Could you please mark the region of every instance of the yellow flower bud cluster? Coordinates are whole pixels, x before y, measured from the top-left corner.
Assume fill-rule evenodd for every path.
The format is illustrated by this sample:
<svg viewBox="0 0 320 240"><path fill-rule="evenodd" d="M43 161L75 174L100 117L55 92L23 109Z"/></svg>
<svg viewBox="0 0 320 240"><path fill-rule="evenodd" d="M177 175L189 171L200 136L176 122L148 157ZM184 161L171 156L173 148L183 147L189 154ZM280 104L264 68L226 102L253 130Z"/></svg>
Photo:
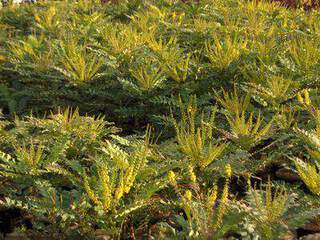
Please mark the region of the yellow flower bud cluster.
<svg viewBox="0 0 320 240"><path fill-rule="evenodd" d="M176 176L174 172L173 171L169 171L168 176L168 180L170 184L175 185L176 185Z"/></svg>
<svg viewBox="0 0 320 240"><path fill-rule="evenodd" d="M123 187L121 187L121 185L116 189L115 194L115 200L119 201L123 195Z"/></svg>
<svg viewBox="0 0 320 240"><path fill-rule="evenodd" d="M189 178L192 183L196 183L197 178L194 172L194 170L192 166L189 166L189 170L188 168L189 172Z"/></svg>
<svg viewBox="0 0 320 240"><path fill-rule="evenodd" d="M101 166L98 170L98 175L101 182L101 184L102 190L103 188L101 199L102 197L102 204L104 208L105 209L109 209L112 203L112 190L110 186L110 179L108 174L108 170L106 166L102 167Z"/></svg>
<svg viewBox="0 0 320 240"><path fill-rule="evenodd" d="M84 188L89 198L94 204L98 205L102 204L101 203L97 197L96 196L94 192L91 188L89 184L89 181L87 175L84 175L83 184L84 184Z"/></svg>
<svg viewBox="0 0 320 240"><path fill-rule="evenodd" d="M133 185L134 181L136 177L136 172L134 167L132 166L130 166L127 170L125 176L125 181L126 179L124 186L124 191L125 193L129 193L129 192Z"/></svg>
<svg viewBox="0 0 320 240"><path fill-rule="evenodd" d="M230 164L227 164L225 167L225 172L228 178L230 178L232 175L232 168Z"/></svg>
<svg viewBox="0 0 320 240"><path fill-rule="evenodd" d="M300 104L307 105L308 107L311 103L310 97L309 95L309 91L307 89L303 90L304 91L298 93L297 96L297 98Z"/></svg>
<svg viewBox="0 0 320 240"><path fill-rule="evenodd" d="M190 190L186 190L185 195L184 193L184 197L187 201L191 201L192 199L192 192Z"/></svg>
<svg viewBox="0 0 320 240"><path fill-rule="evenodd" d="M134 162L134 163L125 170L124 173L120 174L118 187L117 188L115 191L115 199L116 201L120 200L123 195L129 193L133 185L136 178L137 172L139 168L139 163Z"/></svg>
<svg viewBox="0 0 320 240"><path fill-rule="evenodd" d="M207 199L207 208L210 209L212 208L215 203L215 202L217 198L218 190L217 186L215 186L208 192Z"/></svg>

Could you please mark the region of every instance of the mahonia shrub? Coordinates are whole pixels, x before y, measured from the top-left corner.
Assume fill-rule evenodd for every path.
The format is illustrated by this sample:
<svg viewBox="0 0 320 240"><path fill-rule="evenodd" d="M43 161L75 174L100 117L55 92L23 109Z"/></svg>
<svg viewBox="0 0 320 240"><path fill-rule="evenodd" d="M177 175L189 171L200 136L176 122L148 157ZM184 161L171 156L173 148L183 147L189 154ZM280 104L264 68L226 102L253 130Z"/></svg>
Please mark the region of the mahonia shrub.
<svg viewBox="0 0 320 240"><path fill-rule="evenodd" d="M318 10L305 9L315 1L297 1L294 9L275 1L259 0L131 0L113 1L85 0L67 1L41 1L17 4L13 1L1 1L0 8L0 238L35 239L298 239L307 233L319 232L320 184L320 103L319 98L320 30L320 14Z"/></svg>

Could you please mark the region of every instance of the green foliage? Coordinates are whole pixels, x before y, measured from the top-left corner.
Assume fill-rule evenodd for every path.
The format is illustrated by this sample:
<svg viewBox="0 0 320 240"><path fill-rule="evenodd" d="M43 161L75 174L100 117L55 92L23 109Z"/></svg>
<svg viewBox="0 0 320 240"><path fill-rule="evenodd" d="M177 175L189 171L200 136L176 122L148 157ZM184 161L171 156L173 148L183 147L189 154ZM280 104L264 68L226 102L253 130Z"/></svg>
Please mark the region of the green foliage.
<svg viewBox="0 0 320 240"><path fill-rule="evenodd" d="M256 222L256 226L257 230L261 235L265 239L274 239L279 236L279 231L278 233L277 227L282 224L282 220L287 210L289 201L289 194L283 190L277 189L273 194L270 179L267 184L265 192L261 192L255 189L251 189L249 195L252 199L250 201L250 205L253 210L252 216Z"/></svg>
<svg viewBox="0 0 320 240"><path fill-rule="evenodd" d="M253 117L253 113L250 113L249 118L246 119L245 112L240 113L242 114L237 115L233 118L226 116L228 122L230 126L232 137L236 143L240 144L239 145L245 149L249 149L259 142L266 135L270 129L272 122L271 120L267 125L265 125L262 129L261 126L262 122L260 114L258 114L257 118L254 123Z"/></svg>
<svg viewBox="0 0 320 240"><path fill-rule="evenodd" d="M296 193L288 192L285 190L285 186L277 186L273 187L272 183L269 177L266 186L259 189L250 187L247 198L247 206L241 206L242 210L247 214L242 215L246 220L248 224L255 229L253 236L260 237L264 239L280 239L285 236L293 236L292 229L303 226L309 219L318 215L319 213L319 209L308 209L308 206L302 206L307 203L302 201L301 203L295 201L298 197Z"/></svg>
<svg viewBox="0 0 320 240"><path fill-rule="evenodd" d="M164 79L163 72L160 67L155 65L156 64L148 63L142 63L144 64L139 64L139 66L134 66L129 69L130 72L137 82L138 86L144 91L150 91L158 87L162 83Z"/></svg>
<svg viewBox="0 0 320 240"><path fill-rule="evenodd" d="M53 61L52 57L52 53L50 50L46 50L46 44L43 34L41 37L29 35L25 41L21 39L18 43L13 42L10 46L10 51L9 58L11 62L18 67L24 68L30 68L34 71L38 72L43 72L48 71L51 66L52 68Z"/></svg>
<svg viewBox="0 0 320 240"><path fill-rule="evenodd" d="M217 97L218 102L228 110L225 114L225 116L230 127L231 138L239 145L246 150L248 150L261 141L268 133L270 129L272 124L273 119L263 127L260 112L255 120L253 111L249 115L247 118L247 109L250 102L250 95L246 95L244 98L239 98L237 93L235 90L234 94L229 94L224 91L224 97Z"/></svg>
<svg viewBox="0 0 320 240"><path fill-rule="evenodd" d="M319 57L317 45L312 39L310 39L300 38L290 43L289 48L289 55L296 67L301 73L306 75L306 78L313 70L314 72L314 68L319 62Z"/></svg>
<svg viewBox="0 0 320 240"><path fill-rule="evenodd" d="M232 229L233 225L228 225L224 227L223 225L225 218L228 213L229 191L229 180L232 174L232 170L230 165L226 165L225 170L227 176L221 194L220 199L218 199L218 189L216 185L208 189L207 192L202 192L201 186L197 181L195 174L191 171L188 176L192 178L194 176L192 189L182 190L179 186L176 180L175 174L173 172L169 172L169 180L175 192L179 197L177 205L182 208L186 216L186 218L177 215L175 221L181 226L182 230L178 233L172 232L172 234L161 236L163 234L161 231L167 231L171 228L163 223L160 233L160 237L180 238L211 239L220 239L224 232L229 229Z"/></svg>
<svg viewBox="0 0 320 240"><path fill-rule="evenodd" d="M229 94L228 92L223 89L222 90L222 96L216 95L216 97L217 101L221 104L224 109L228 111L229 114L233 115L238 115L241 113L246 111L250 103L251 98L250 94L248 94L244 97L239 98L236 88L234 88L234 92Z"/></svg>
<svg viewBox="0 0 320 240"><path fill-rule="evenodd" d="M317 165L313 165L308 163L305 163L300 160L296 160L295 163L295 165L300 176L302 180L307 186L313 194L320 196L320 190L319 186L320 182L320 177L319 170L317 167Z"/></svg>
<svg viewBox="0 0 320 240"><path fill-rule="evenodd" d="M101 77L100 71L104 64L104 60L100 57L94 54L89 52L84 46L78 46L74 40L70 40L67 44L61 43L59 47L59 61L62 67L55 67L55 69L62 73L66 77L73 81L76 84L81 84L86 82L93 81Z"/></svg>
<svg viewBox="0 0 320 240"><path fill-rule="evenodd" d="M178 83L181 83L186 81L188 76L189 67L191 54L190 53L185 56L183 55L181 50L177 48L171 48L166 51L162 52L160 57L161 65L165 73L171 78Z"/></svg>
<svg viewBox="0 0 320 240"><path fill-rule="evenodd" d="M294 93L297 89L298 84L291 80L280 76L273 76L269 78L268 78L264 84L262 85L251 84L247 84L249 88L255 96L256 96L262 99L270 105L275 108L277 108L283 103L294 97Z"/></svg>
<svg viewBox="0 0 320 240"><path fill-rule="evenodd" d="M59 26L61 25L59 20L57 20L57 8L53 6L50 6L47 11L44 11L39 13L35 13L35 16L36 26L43 31L44 31L50 34L57 34L58 29L59 31Z"/></svg>
<svg viewBox="0 0 320 240"><path fill-rule="evenodd" d="M213 144L213 131L214 119L215 113L213 108L207 119L206 120L203 113L200 119L201 123L199 127L197 127L196 122L197 110L196 101L197 101L196 97L191 97L188 105L184 105L180 98L180 110L182 115L180 124L175 121L174 123L176 132L176 137L181 150L190 160L193 165L202 169L206 168L209 165L217 158L220 156L226 147L226 144L222 143Z"/></svg>
<svg viewBox="0 0 320 240"><path fill-rule="evenodd" d="M205 54L207 58L208 58L210 62L212 67L220 71L227 69L231 63L238 60L241 54L245 49L247 44L247 40L243 40L238 36L232 37L228 35L221 41L217 35L213 35L213 43L206 43Z"/></svg>

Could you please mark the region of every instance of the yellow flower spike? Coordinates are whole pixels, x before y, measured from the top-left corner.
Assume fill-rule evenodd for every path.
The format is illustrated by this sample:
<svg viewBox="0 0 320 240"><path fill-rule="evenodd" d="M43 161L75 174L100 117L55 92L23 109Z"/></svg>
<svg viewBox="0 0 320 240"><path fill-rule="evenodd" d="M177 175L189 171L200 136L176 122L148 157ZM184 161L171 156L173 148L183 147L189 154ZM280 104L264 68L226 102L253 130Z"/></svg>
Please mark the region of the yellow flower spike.
<svg viewBox="0 0 320 240"><path fill-rule="evenodd" d="M134 180L135 178L134 173L134 169L131 165L128 170L126 174L125 182L124 191L125 193L129 193L130 190L133 185Z"/></svg>
<svg viewBox="0 0 320 240"><path fill-rule="evenodd" d="M189 177L191 181L191 182L195 183L197 179L192 166L189 166Z"/></svg>
<svg viewBox="0 0 320 240"><path fill-rule="evenodd" d="M209 191L207 199L207 204L208 208L212 208L212 207L214 204L217 198L217 195L218 191L217 186L215 186Z"/></svg>
<svg viewBox="0 0 320 240"><path fill-rule="evenodd" d="M83 184L84 182L84 188L88 196L94 204L99 205L102 203L100 201L90 186L87 175L84 175Z"/></svg>
<svg viewBox="0 0 320 240"><path fill-rule="evenodd" d="M174 172L173 171L169 171L168 175L168 179L171 184L175 185L176 183L176 176Z"/></svg>
<svg viewBox="0 0 320 240"><path fill-rule="evenodd" d="M304 104L304 100L301 94L302 93L298 93L297 95L297 99L300 104Z"/></svg>
<svg viewBox="0 0 320 240"><path fill-rule="evenodd" d="M192 194L190 190L187 190L184 195L184 197L187 201L191 201L192 199Z"/></svg>
<svg viewBox="0 0 320 240"><path fill-rule="evenodd" d="M228 200L229 192L229 185L226 183L224 187L222 195L220 200L220 204L217 210L217 214L216 221L214 225L214 227L215 229L221 226L224 214L225 214L226 208L226 204Z"/></svg>
<svg viewBox="0 0 320 240"><path fill-rule="evenodd" d="M115 198L117 201L120 200L123 195L123 187L121 186L119 186L116 191L115 194Z"/></svg>
<svg viewBox="0 0 320 240"><path fill-rule="evenodd" d="M309 93L307 89L305 89L304 92L305 103L308 107L311 103Z"/></svg>
<svg viewBox="0 0 320 240"><path fill-rule="evenodd" d="M124 192L127 193L129 193L130 190L133 185L134 184L128 183L124 188Z"/></svg>
<svg viewBox="0 0 320 240"><path fill-rule="evenodd" d="M228 178L230 178L232 175L232 168L230 164L227 164L225 167L225 172Z"/></svg>

